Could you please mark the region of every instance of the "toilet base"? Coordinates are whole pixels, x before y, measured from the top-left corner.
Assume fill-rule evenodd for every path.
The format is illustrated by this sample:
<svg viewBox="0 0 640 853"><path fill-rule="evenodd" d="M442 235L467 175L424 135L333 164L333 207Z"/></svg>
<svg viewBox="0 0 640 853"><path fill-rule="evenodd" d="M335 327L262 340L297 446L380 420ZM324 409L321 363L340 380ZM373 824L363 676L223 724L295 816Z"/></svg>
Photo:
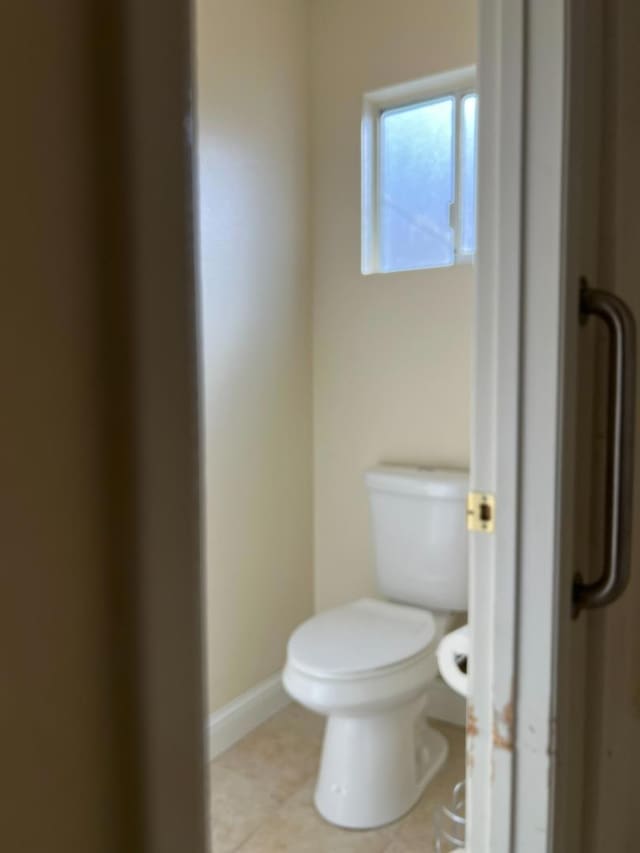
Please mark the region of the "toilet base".
<svg viewBox="0 0 640 853"><path fill-rule="evenodd" d="M349 829L372 829L393 822L409 811L419 799L428 784L445 762L448 754L448 743L442 735L429 726L425 715L426 693L416 699L370 716L330 716L327 722L320 769L315 796L315 803L320 815L333 824Z"/></svg>

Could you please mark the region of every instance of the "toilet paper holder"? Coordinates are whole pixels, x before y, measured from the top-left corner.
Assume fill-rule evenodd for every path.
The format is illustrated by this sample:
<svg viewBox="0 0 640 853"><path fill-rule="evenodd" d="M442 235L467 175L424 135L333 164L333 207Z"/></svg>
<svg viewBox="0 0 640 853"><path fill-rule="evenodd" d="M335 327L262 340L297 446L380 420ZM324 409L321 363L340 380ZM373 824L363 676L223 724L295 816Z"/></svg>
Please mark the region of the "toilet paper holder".
<svg viewBox="0 0 640 853"><path fill-rule="evenodd" d="M440 642L437 651L437 660L440 673L445 682L456 692L463 697L468 697L468 669L470 645L469 629L466 625L450 633L445 635Z"/></svg>

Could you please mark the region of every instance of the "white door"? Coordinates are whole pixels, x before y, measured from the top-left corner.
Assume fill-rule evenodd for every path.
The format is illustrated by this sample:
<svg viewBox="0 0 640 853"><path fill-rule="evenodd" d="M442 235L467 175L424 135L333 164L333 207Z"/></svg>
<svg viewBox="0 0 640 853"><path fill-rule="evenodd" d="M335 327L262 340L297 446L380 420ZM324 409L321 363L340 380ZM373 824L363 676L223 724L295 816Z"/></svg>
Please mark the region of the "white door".
<svg viewBox="0 0 640 853"><path fill-rule="evenodd" d="M612 455L613 430L605 430L609 400L608 335L596 317L580 323L580 280L638 303L632 252L638 237L636 158L640 129L634 98L637 89L640 17L631 0L603 4L600 0L504 0L481 1L478 257L472 488L494 525L471 533L472 660L468 728L468 850L475 853L636 850L638 834L631 776L640 741L640 703L633 654L640 636L631 619L640 584L637 577L618 602L574 617L575 572L594 583L613 567L624 575L629 563L631 437L623 421L634 418L630 366L631 321L623 307L604 296L595 306L622 332L617 341L628 381L619 430L623 455L617 459L620 481L603 478L603 460ZM615 598L604 583L583 594L583 600ZM618 498L619 527L609 513Z"/></svg>

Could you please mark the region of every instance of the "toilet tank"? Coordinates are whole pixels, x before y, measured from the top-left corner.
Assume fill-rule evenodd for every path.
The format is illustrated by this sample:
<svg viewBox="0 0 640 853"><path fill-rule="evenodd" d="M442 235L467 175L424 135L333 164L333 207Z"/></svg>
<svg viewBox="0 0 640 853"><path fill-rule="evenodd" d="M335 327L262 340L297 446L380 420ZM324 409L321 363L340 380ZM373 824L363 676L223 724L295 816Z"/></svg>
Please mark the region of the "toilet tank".
<svg viewBox="0 0 640 853"><path fill-rule="evenodd" d="M369 496L376 573L379 590L386 598L402 603L443 611L462 611L467 609L468 549L466 522L466 499L468 488L468 472L460 470L381 466L367 471L365 478Z"/></svg>

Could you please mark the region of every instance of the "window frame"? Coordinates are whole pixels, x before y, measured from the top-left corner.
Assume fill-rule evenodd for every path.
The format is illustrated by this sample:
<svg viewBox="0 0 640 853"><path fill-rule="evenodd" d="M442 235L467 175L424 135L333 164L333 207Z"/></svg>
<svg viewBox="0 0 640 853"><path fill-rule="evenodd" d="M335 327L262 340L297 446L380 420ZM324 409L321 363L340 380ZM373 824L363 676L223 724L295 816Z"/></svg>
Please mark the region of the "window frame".
<svg viewBox="0 0 640 853"><path fill-rule="evenodd" d="M475 254L462 251L461 242L461 203L462 183L459 179L462 160L462 103L465 96L473 94L477 95L475 66L468 66L364 94L361 133L361 270L363 275L401 273L413 270L383 270L381 263L380 240L380 198L382 154L381 147L381 116L387 111L400 108L408 108L447 97L454 98L454 195L450 210L450 222L454 237L453 254L454 258L451 264L414 268L424 270L435 269L472 262Z"/></svg>

